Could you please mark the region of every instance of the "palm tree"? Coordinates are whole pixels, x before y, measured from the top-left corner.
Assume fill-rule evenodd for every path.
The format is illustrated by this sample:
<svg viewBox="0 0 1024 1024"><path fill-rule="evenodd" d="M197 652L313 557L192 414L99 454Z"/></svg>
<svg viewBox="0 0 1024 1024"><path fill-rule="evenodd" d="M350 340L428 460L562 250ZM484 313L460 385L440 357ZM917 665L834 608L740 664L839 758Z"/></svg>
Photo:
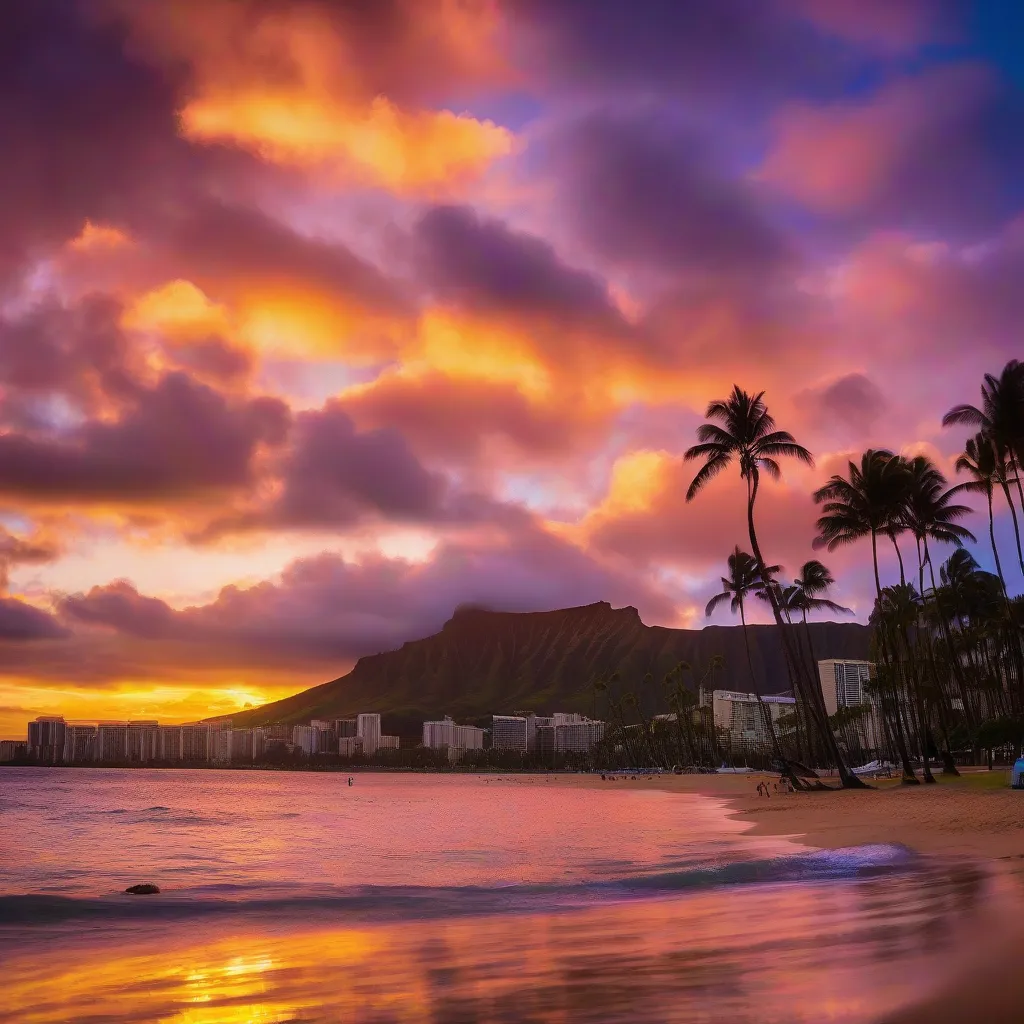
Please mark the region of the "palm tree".
<svg viewBox="0 0 1024 1024"><path fill-rule="evenodd" d="M907 463L910 479L903 511L904 524L914 537L918 561L919 592L922 598L922 610L927 613L929 609L929 600L924 581L924 566L928 564L932 587L930 592L932 600L938 600L928 541L951 544L959 548L965 540L975 541L974 533L956 522L972 512L969 506L952 503L957 489L946 487L946 478L926 456L918 455ZM920 631L925 649L934 687L939 699L936 705L945 745L942 753L944 774L958 775L951 749L945 696L939 675L930 634ZM945 639L949 642L948 629L942 610L938 608L934 616ZM957 682L962 682L959 662L951 658L950 669Z"/></svg>
<svg viewBox="0 0 1024 1024"><path fill-rule="evenodd" d="M824 546L830 551L870 536L877 604L882 600L882 588L878 565L877 542L880 532L889 535L900 523L910 480L908 465L890 451L869 449L863 453L859 466L852 461L848 463L848 479L837 474L814 493L814 499L823 509L817 524L819 535L813 544L817 547ZM894 692L895 706L893 717L905 784L914 784L918 781L911 766L903 731L899 697ZM890 653L884 631L878 632L879 648L883 661L887 661Z"/></svg>
<svg viewBox="0 0 1024 1024"><path fill-rule="evenodd" d="M698 444L688 449L684 456L686 461L701 460L702 464L687 490L686 501L691 501L710 481L736 461L747 489L747 521L749 540L758 571L763 580L769 577L756 532L754 514L762 471L775 480L781 475L778 459L783 457L796 459L807 465L813 465L813 458L808 450L797 443L789 432L778 430L763 400L764 391L752 396L735 385L728 398L710 401L705 413L707 421L697 429ZM777 600L769 589L769 600L784 650L792 667L794 691L804 690L805 699L815 702L817 725L827 750L837 765L843 787L861 787L865 784L848 769L827 721L822 694L815 681L801 674L798 657Z"/></svg>
<svg viewBox="0 0 1024 1024"><path fill-rule="evenodd" d="M878 534L894 531L901 522L901 514L909 484L909 471L905 462L889 451L869 449L863 453L859 467L852 460L848 464L849 479L837 474L814 493L814 499L822 508L822 516L816 521L819 534L814 546L825 546L830 551L867 537L871 539L876 595L881 592L877 550Z"/></svg>
<svg viewBox="0 0 1024 1024"><path fill-rule="evenodd" d="M721 604L729 600L731 612L740 616L750 679L750 691L755 695L760 709L765 730L771 742L773 755L784 767L796 787L800 785L795 775L789 768L789 761L783 754L769 709L762 699L755 677L745 614L745 602L748 597L763 588L762 576L753 557L737 545L727 559L728 575L721 577L722 591L713 597L706 606L706 616L710 617ZM765 568L769 578L781 570L780 566L775 565Z"/></svg>
<svg viewBox="0 0 1024 1024"><path fill-rule="evenodd" d="M954 487L953 492L967 492L985 495L988 510L990 543L998 575L1005 592L1006 584L994 531L993 493L995 485L1006 483L1006 464L1000 457L1001 452L984 433L979 433L966 441L964 451L958 458L955 465L957 473L963 472L969 474L971 479Z"/></svg>
<svg viewBox="0 0 1024 1024"><path fill-rule="evenodd" d="M917 676L916 661L910 637L913 629L918 626L920 615L920 597L910 584L902 583L884 589L876 604L873 616L877 629L887 640L888 647L893 656L889 659L888 670L893 673L893 685L898 675L904 676L904 687L912 694L916 711L918 736L923 764L923 776L926 783L935 783L929 764L927 740L927 720L923 698Z"/></svg>
<svg viewBox="0 0 1024 1024"><path fill-rule="evenodd" d="M992 441L997 450L1002 452L1009 463L1011 479L999 481L1011 512L1020 567L1024 573L1024 555L1017 516L1009 489L1009 482L1016 482L1019 500L1024 509L1024 495L1020 475L1024 465L1024 363L1011 359L998 377L991 374L985 374L981 390L982 402L980 407L966 404L956 406L943 417L943 426L966 425L973 427Z"/></svg>

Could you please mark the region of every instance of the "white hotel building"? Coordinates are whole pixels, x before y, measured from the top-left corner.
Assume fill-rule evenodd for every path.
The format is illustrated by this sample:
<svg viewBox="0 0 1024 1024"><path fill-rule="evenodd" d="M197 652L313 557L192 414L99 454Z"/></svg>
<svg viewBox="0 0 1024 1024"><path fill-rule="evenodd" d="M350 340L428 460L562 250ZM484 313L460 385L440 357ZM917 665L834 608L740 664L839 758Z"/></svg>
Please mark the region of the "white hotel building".
<svg viewBox="0 0 1024 1024"><path fill-rule="evenodd" d="M458 725L447 715L442 721L424 721L423 726L423 746L432 749L440 749L447 748L452 759L457 759L463 751L483 749L485 731L481 728L469 725Z"/></svg>
<svg viewBox="0 0 1024 1024"><path fill-rule="evenodd" d="M714 690L712 696L713 719L716 727L727 731L733 741L760 745L768 743L770 738L764 719L764 712L756 694L721 690ZM776 726L781 715L792 712L795 708L795 698L781 695L765 695L760 699L768 710L772 723Z"/></svg>

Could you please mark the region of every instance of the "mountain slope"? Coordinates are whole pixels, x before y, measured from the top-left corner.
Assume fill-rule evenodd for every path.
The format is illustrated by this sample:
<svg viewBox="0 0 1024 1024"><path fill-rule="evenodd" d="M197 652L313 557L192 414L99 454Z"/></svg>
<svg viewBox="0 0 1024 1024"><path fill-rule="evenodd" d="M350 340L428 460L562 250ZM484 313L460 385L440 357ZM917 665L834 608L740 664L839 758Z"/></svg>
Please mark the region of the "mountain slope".
<svg viewBox="0 0 1024 1024"><path fill-rule="evenodd" d="M710 626L698 631L644 625L634 607L615 609L603 602L582 607L535 613L505 613L459 608L438 634L404 644L400 649L362 658L348 674L293 696L231 717L237 726L303 722L313 718L347 717L363 711L385 714L387 729L415 736L423 719L446 715L466 719L517 711L591 711L594 702L593 679L617 671L623 676L622 690L640 691L644 673L652 672L658 692L664 674L680 661L688 662L702 675L714 653L723 655L726 667L716 674L715 688L749 690L748 673L741 626ZM812 623L812 641L816 658L868 658L869 628L858 623ZM789 687L776 626L749 626L757 687L763 692L776 692ZM660 692L639 694L650 711L661 699Z"/></svg>

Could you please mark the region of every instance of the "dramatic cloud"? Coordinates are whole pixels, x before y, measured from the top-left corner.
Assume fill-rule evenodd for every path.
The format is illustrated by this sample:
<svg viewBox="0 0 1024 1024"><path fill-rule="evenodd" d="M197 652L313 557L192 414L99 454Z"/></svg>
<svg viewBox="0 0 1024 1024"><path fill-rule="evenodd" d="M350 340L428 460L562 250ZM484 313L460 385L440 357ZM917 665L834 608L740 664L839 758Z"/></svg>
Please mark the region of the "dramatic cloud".
<svg viewBox="0 0 1024 1024"><path fill-rule="evenodd" d="M444 545L429 562L419 564L379 558L353 564L331 553L298 561L286 568L279 580L246 588L228 586L211 603L175 610L164 601L139 594L129 582L119 581L62 599L58 611L75 628L98 629L160 644L159 653L166 657L169 643L178 645L175 658L186 665L195 654L187 645L202 645L201 656L223 658L253 666L286 664L301 672L304 665L335 664L339 671L362 655L394 648L407 640L435 633L460 604L480 604L496 610L523 611L571 606L609 599L613 604L638 603L642 613L659 619L671 615L671 604L655 590L635 583L614 569L605 568L575 548L527 522L494 544L476 547L459 544Z"/></svg>
<svg viewBox="0 0 1024 1024"><path fill-rule="evenodd" d="M512 133L492 121L449 110L399 106L388 94L395 93L414 105L443 82L453 85L466 78L482 78L495 67L486 62L496 24L485 3L405 2L370 4L265 3L212 0L202 6L174 0L156 5L117 4L132 26L133 38L142 51L168 63L185 62L191 74L179 115L183 136L198 143L231 143L270 162L310 169L338 181L415 192L449 191L480 176L495 159L508 155L513 147Z"/></svg>
<svg viewBox="0 0 1024 1024"><path fill-rule="evenodd" d="M0 433L0 497L10 500L20 499L29 503L103 503L180 501L247 485L252 479L252 462L261 446L281 444L288 424L288 407L272 397L235 402L180 373L171 373L150 389L138 389L125 413L114 421L96 420L47 436L18 432Z"/></svg>

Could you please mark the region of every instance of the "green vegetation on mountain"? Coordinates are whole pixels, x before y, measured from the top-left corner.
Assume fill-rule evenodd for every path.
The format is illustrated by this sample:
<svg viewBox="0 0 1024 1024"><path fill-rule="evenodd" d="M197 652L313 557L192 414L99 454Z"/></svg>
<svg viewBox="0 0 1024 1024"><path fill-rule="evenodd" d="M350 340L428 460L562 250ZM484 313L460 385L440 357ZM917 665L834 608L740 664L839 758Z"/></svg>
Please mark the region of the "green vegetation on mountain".
<svg viewBox="0 0 1024 1024"><path fill-rule="evenodd" d="M627 685L638 685L648 671L659 680L682 660L702 674L715 654L723 656L725 666L716 673L714 687L748 691L750 678L741 630L739 626L711 626L697 631L644 625L635 607L614 609L605 601L586 606L538 613L507 613L462 607L436 635L405 643L400 649L362 658L347 675L279 701L232 716L237 727L346 717L361 712L381 712L386 729L415 736L423 720L447 715L471 721L494 713L572 711L591 713L595 706L594 680L618 671ZM756 684L763 693L782 691L789 686L778 631L775 625L747 626ZM866 659L869 652L869 628L859 624L824 622L809 625L817 657Z"/></svg>

